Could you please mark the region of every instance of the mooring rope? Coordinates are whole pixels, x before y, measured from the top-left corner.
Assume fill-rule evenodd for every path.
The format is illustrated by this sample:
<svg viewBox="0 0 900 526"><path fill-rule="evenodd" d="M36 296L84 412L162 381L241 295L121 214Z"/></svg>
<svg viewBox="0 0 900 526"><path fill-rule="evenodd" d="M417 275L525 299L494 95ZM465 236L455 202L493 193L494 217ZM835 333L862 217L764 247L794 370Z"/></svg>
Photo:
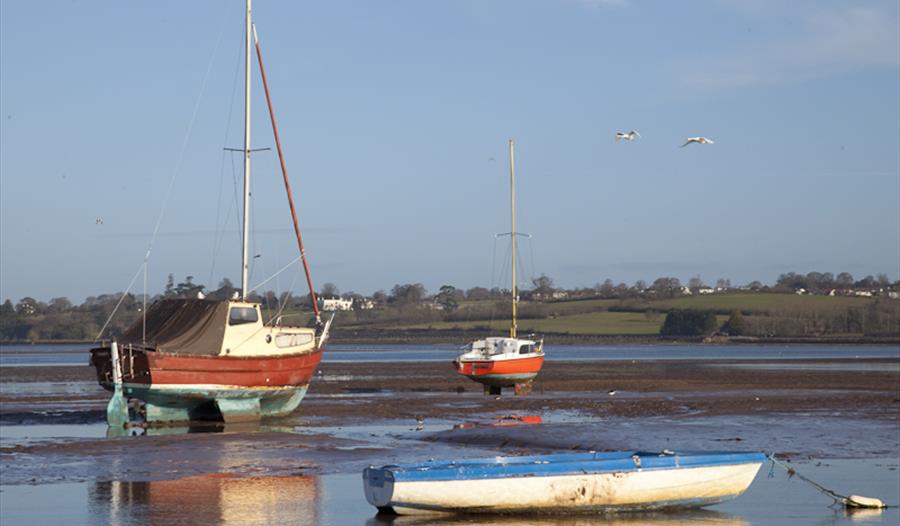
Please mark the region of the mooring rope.
<svg viewBox="0 0 900 526"><path fill-rule="evenodd" d="M774 465L777 465L785 469L789 477L795 476L799 479L808 483L821 492L843 506L851 508L880 508L898 507L895 505L885 505L880 500L857 496L856 495L848 496L842 495L830 489L823 486L799 473L796 469L777 459L773 453L767 455L773 464L770 470L769 477L773 476Z"/></svg>

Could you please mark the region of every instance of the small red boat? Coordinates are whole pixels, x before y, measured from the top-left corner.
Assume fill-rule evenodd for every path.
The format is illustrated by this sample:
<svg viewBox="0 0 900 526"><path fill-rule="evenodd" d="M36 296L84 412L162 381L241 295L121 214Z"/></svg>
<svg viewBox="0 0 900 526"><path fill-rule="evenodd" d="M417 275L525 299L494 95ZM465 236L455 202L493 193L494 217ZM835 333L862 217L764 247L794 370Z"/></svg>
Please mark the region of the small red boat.
<svg viewBox="0 0 900 526"><path fill-rule="evenodd" d="M516 394L526 394L531 391L533 380L541 369L544 361L543 340L519 339L517 335L517 317L518 295L516 275L516 249L515 181L514 142L509 140L511 213L511 230L509 234L511 238L512 317L509 337L491 337L475 341L468 346L468 351L458 357L453 363L458 373L484 385L485 393L499 395L503 387L514 386Z"/></svg>
<svg viewBox="0 0 900 526"><path fill-rule="evenodd" d="M502 387L517 387L517 394L524 394L542 367L544 359L543 342L534 340L500 337L491 337L473 342L466 353L459 356L454 362L457 372L485 385L486 393L499 394Z"/></svg>

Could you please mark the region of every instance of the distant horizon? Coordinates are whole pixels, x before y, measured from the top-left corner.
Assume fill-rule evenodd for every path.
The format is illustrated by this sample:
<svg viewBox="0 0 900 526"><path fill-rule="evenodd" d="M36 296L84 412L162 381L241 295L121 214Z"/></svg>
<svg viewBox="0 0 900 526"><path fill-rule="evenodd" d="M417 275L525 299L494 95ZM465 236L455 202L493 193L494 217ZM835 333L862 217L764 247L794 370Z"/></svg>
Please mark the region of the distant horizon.
<svg viewBox="0 0 900 526"><path fill-rule="evenodd" d="M900 257L900 2L698 0L687 4L633 0L458 0L281 4L258 0L254 15L314 282L367 293L400 283L421 283L432 292L445 283L462 288L500 286L505 245L492 235L509 230L508 139L516 140L517 228L534 236L521 246L523 281L546 273L561 288L589 287L608 278L629 284L665 276L770 283L781 273L825 271L898 278ZM212 286L226 275L239 277L241 158L223 149L242 146L242 0L164 3L105 2L90 11L75 3L0 2L0 299L79 297L124 291L138 271L156 228L147 278L149 290L161 290L169 273ZM252 222L253 286L298 255L257 66L253 61L253 145L254 153ZM301 291L304 278L293 268L271 282L271 289ZM616 132L639 131L634 141L616 140ZM681 145L699 135L715 143Z"/></svg>

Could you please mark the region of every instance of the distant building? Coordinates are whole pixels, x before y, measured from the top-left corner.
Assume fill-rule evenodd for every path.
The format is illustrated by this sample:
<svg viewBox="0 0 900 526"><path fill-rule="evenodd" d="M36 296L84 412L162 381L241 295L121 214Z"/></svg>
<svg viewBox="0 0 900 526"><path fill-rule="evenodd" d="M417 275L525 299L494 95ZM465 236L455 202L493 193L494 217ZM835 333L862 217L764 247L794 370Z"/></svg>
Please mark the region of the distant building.
<svg viewBox="0 0 900 526"><path fill-rule="evenodd" d="M353 303L353 299L332 298L330 299L322 299L322 309L325 311L348 311L352 309Z"/></svg>
<svg viewBox="0 0 900 526"><path fill-rule="evenodd" d="M683 286L682 286L680 290L681 294L686 295L691 295L693 294L689 287Z"/></svg>
<svg viewBox="0 0 900 526"><path fill-rule="evenodd" d="M716 290L715 289L706 287L707 288L699 288L697 292L702 295L707 294L712 294L716 292Z"/></svg>

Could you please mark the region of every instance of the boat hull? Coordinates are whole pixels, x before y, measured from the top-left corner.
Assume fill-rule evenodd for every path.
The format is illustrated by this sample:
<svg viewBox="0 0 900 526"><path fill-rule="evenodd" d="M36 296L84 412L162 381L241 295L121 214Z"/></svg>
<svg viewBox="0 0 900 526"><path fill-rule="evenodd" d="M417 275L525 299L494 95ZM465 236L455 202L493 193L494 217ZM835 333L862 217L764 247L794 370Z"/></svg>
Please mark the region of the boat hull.
<svg viewBox="0 0 900 526"><path fill-rule="evenodd" d="M123 379L122 391L125 397L144 401L145 422L150 423L215 419L220 418L227 422L257 420L262 417L286 415L295 410L305 395L314 372L322 357L321 349L286 355L253 357L189 356L144 349L120 348ZM112 363L108 347L91 350L91 363L96 367L99 384L112 392Z"/></svg>
<svg viewBox="0 0 900 526"><path fill-rule="evenodd" d="M454 366L458 373L484 385L499 387L507 387L533 380L542 368L544 355L530 356L531 357L497 360L458 360L454 362Z"/></svg>
<svg viewBox="0 0 900 526"><path fill-rule="evenodd" d="M560 469L552 456L524 458L537 459L510 469L502 464L493 465L502 459L486 459L487 464L482 466L472 463L457 464L449 470L438 466L426 466L407 471L408 466L388 466L380 469L368 468L363 475L367 500L374 506L400 514L461 513L558 513L612 511L633 511L701 507L732 499L743 493L754 479L765 456L761 454L702 455L702 460L678 465L688 457L667 457L674 461L647 468L629 466L630 457L609 461L584 460L572 462ZM640 454L642 459L649 458L651 454Z"/></svg>

